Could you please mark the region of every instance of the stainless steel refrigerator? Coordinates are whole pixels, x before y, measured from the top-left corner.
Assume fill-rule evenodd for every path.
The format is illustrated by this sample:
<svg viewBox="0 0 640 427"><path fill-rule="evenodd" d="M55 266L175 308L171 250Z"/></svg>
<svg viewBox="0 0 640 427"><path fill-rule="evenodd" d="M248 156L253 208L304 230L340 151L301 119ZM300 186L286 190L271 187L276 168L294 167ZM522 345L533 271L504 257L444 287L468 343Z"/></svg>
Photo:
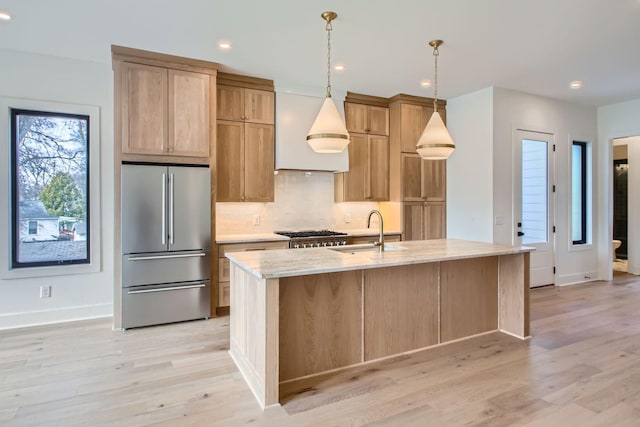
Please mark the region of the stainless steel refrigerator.
<svg viewBox="0 0 640 427"><path fill-rule="evenodd" d="M210 223L210 178L209 167L123 164L121 176L122 266L122 327L128 328L210 317L210 250L211 242Z"/></svg>

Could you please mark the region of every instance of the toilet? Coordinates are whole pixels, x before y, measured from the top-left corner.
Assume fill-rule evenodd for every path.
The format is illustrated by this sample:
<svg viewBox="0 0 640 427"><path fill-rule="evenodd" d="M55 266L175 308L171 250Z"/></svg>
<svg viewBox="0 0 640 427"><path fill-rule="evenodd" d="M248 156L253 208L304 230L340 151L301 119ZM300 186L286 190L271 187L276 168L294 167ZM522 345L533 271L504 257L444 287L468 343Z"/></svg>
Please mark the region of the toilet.
<svg viewBox="0 0 640 427"><path fill-rule="evenodd" d="M613 252L612 250L613 261L616 261L616 250L620 247L622 242L619 240L612 240L612 244Z"/></svg>

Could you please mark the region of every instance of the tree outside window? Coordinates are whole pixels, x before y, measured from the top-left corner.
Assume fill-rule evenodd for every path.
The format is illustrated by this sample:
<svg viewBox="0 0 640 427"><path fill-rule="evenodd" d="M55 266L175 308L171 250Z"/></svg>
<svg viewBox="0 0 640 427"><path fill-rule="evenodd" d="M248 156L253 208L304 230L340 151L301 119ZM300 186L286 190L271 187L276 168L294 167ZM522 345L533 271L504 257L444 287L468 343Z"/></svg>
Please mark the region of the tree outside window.
<svg viewBox="0 0 640 427"><path fill-rule="evenodd" d="M89 116L82 115L11 109L12 160L12 268L52 265L90 263L89 226L89 158ZM34 221L38 226L33 229Z"/></svg>

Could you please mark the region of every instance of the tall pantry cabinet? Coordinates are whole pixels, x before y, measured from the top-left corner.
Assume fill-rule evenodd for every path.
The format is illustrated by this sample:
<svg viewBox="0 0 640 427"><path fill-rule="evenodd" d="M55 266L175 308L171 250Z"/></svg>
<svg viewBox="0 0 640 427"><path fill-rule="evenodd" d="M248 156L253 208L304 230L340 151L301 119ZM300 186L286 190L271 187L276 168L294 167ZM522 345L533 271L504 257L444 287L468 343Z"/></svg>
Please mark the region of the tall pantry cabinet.
<svg viewBox="0 0 640 427"><path fill-rule="evenodd" d="M401 202L402 230L403 240L416 240L446 238L446 160L422 160L416 150L416 144L434 110L432 99L400 94L391 98L389 103L391 127L390 132L390 182L391 200ZM444 120L446 120L445 101L438 101L438 110Z"/></svg>
<svg viewBox="0 0 640 427"><path fill-rule="evenodd" d="M219 73L217 91L217 148L218 168L217 175L218 185L217 202L274 202L275 137L274 133L275 111L275 96L272 81L223 73Z"/></svg>

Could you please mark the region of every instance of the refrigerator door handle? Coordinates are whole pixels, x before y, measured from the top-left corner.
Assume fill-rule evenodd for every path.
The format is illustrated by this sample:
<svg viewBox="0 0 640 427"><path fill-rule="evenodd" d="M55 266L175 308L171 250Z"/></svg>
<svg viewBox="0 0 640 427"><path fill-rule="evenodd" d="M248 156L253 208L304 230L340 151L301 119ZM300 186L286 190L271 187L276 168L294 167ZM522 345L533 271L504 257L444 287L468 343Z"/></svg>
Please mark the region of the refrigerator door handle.
<svg viewBox="0 0 640 427"><path fill-rule="evenodd" d="M128 294L135 294L152 293L169 291L180 290L200 288L206 287L206 283L200 283L198 284L183 286L177 286L165 288L154 289L144 290L128 291Z"/></svg>
<svg viewBox="0 0 640 427"><path fill-rule="evenodd" d="M203 257L208 254L205 252L201 252L197 253L181 254L171 255L167 255L145 256L133 256L126 259L129 261L143 261L147 260L170 259L176 258L199 257Z"/></svg>
<svg viewBox="0 0 640 427"><path fill-rule="evenodd" d="M169 176L169 241L170 245L174 245L174 175L172 172Z"/></svg>
<svg viewBox="0 0 640 427"><path fill-rule="evenodd" d="M161 240L163 245L167 244L166 243L166 175L164 172L162 175L162 205L161 209L162 215L162 225L161 230L162 236Z"/></svg>

